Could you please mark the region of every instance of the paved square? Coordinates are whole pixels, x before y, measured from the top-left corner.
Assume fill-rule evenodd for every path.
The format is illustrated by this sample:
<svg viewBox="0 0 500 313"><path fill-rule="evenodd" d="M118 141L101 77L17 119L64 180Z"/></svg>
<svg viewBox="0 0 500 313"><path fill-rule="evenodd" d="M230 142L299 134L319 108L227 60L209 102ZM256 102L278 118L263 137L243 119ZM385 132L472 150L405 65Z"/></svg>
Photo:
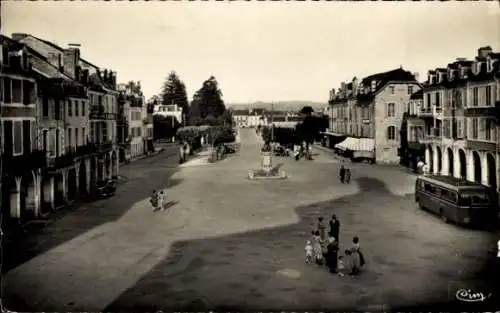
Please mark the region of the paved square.
<svg viewBox="0 0 500 313"><path fill-rule="evenodd" d="M241 131L242 145L240 152L218 163L174 168L174 162L161 155L132 164L121 172L129 179L114 198L92 204L57 221L48 230L31 239L30 245L41 245L61 236L65 238L7 273L4 282L4 303L9 310L62 311L110 311L242 309L288 309L303 310L317 308L336 310L357 308L375 310L426 301L450 299L460 287L483 288L476 274L483 264L497 240L487 232L468 230L445 224L430 214L416 209L413 200L414 176L400 170L378 166L347 164L352 170L353 180L351 184L340 184L337 178L339 164L327 153L321 152L311 161L276 158L290 177L282 181L253 181L246 179L248 170L259 166L260 143L253 130L245 129ZM347 247L353 235L358 235L368 263L359 277L341 277L331 275L326 269L304 264L304 245L318 216L328 218L334 212L342 223L340 243ZM165 188L168 200L177 203L166 212L152 213L147 197L153 188ZM60 235L68 228L81 229L74 237Z"/></svg>

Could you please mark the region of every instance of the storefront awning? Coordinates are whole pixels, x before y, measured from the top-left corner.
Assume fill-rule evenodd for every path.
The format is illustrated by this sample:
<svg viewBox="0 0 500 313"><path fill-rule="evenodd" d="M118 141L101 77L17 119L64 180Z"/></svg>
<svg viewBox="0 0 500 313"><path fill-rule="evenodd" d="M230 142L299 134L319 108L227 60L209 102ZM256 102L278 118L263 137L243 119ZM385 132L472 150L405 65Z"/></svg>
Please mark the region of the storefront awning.
<svg viewBox="0 0 500 313"><path fill-rule="evenodd" d="M336 148L346 151L344 150L348 150L355 151L359 145L359 139L351 137L347 137L345 140L335 145L335 149Z"/></svg>

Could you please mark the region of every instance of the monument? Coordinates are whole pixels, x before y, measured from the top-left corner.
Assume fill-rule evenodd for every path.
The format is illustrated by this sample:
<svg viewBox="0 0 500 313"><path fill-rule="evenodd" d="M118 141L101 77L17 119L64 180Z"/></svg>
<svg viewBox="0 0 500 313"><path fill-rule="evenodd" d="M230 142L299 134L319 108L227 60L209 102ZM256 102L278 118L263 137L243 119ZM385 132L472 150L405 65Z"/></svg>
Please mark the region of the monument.
<svg viewBox="0 0 500 313"><path fill-rule="evenodd" d="M249 179L255 180L256 179L287 179L287 174L277 166L273 166L272 158L273 154L273 150L271 145L269 141L266 141L263 146L261 150L261 168L257 170L250 170L248 175Z"/></svg>

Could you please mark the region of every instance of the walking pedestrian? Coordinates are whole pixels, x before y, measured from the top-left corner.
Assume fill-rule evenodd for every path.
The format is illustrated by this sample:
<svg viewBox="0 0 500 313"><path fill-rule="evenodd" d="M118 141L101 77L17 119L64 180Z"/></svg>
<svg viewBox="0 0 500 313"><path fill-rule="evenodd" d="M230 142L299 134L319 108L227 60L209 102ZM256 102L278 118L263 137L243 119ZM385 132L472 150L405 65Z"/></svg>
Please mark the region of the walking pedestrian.
<svg viewBox="0 0 500 313"><path fill-rule="evenodd" d="M313 246L312 246L310 241L307 241L305 247L306 257L306 261L305 259L306 264L308 264L312 263L313 259Z"/></svg>
<svg viewBox="0 0 500 313"><path fill-rule="evenodd" d="M346 183L348 183L349 185L351 177L351 173L350 169L346 169L345 174L345 179Z"/></svg>
<svg viewBox="0 0 500 313"><path fill-rule="evenodd" d="M330 228L329 235L330 236L335 238L338 243L339 241L339 235L340 227L340 223L335 214L333 214L329 223Z"/></svg>
<svg viewBox="0 0 500 313"><path fill-rule="evenodd" d="M324 251L323 250L323 243L320 237L319 231L316 231L315 234L313 244L313 249L314 253L315 261L317 265L322 266L324 261L323 256Z"/></svg>
<svg viewBox="0 0 500 313"><path fill-rule="evenodd" d="M158 195L156 190L153 190L150 200L151 206L152 204L153 211L156 211L158 204Z"/></svg>
<svg viewBox="0 0 500 313"><path fill-rule="evenodd" d="M346 171L343 165L342 165L339 171L339 175L341 183L344 183L345 177L345 173Z"/></svg>
<svg viewBox="0 0 500 313"><path fill-rule="evenodd" d="M158 199L158 206L159 210L163 210L164 212L165 208L165 204L164 201L165 199L163 191L160 191Z"/></svg>

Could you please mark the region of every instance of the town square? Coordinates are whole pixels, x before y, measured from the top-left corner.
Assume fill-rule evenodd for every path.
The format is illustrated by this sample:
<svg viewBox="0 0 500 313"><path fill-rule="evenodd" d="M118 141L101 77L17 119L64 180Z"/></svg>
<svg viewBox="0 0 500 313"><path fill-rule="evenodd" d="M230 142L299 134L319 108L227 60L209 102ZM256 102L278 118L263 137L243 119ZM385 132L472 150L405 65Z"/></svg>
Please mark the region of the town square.
<svg viewBox="0 0 500 313"><path fill-rule="evenodd" d="M485 4L474 8L466 3L435 9L443 14L448 10L471 21L461 44L450 43L457 25L444 23L437 13L431 13L425 4L412 12L394 8L390 19L378 6L363 8L365 14L327 2L304 7L294 4L251 4L245 14L240 2L229 9L216 2L184 7L165 3L137 4L137 11L130 5L61 3L8 3L2 11L6 31L2 32L1 111L2 307L12 311L28 312L249 311L352 311L373 312L487 310L500 304L497 284L500 272L499 207L500 32L484 26L487 21L500 23L500 9ZM341 30L359 24L362 14L371 15L370 22L385 36L394 36L393 49L372 41L362 30L352 30L360 36L354 47ZM412 40L399 41L410 33L429 47L411 54ZM423 21L435 26L435 39L424 38ZM335 28L337 36L320 49L328 33L325 24ZM356 50L357 45L380 52L378 58ZM141 28L148 46L133 43ZM309 21L302 26L290 22L300 15ZM76 21L84 18L96 20L85 28ZM75 32L60 27L63 19ZM217 21L207 17L218 14L225 17ZM216 38L205 38L209 27ZM448 43L431 48L433 41ZM25 15L23 24L13 16ZM106 25L113 16L116 26ZM306 49L300 41L318 50ZM43 13L53 17L42 21Z"/></svg>

